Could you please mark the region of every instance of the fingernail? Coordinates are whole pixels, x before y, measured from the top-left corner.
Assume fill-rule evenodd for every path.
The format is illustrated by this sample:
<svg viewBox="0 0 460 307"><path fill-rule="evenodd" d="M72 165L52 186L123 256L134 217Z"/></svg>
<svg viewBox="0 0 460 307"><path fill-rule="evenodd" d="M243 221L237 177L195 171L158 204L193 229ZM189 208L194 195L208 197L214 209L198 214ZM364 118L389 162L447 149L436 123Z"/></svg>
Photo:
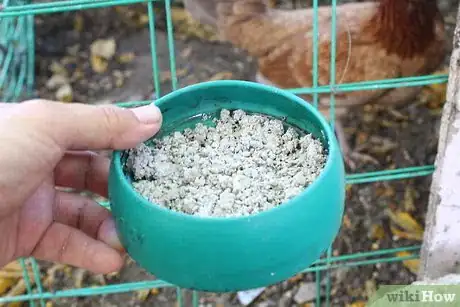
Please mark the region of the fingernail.
<svg viewBox="0 0 460 307"><path fill-rule="evenodd" d="M102 224L99 229L99 240L107 244L113 248L121 252L124 252L124 249L121 243L116 230L114 220L110 218L110 219L105 220Z"/></svg>
<svg viewBox="0 0 460 307"><path fill-rule="evenodd" d="M140 121L144 124L157 124L161 122L162 120L162 115L160 110L157 106L152 103L148 105L131 109Z"/></svg>

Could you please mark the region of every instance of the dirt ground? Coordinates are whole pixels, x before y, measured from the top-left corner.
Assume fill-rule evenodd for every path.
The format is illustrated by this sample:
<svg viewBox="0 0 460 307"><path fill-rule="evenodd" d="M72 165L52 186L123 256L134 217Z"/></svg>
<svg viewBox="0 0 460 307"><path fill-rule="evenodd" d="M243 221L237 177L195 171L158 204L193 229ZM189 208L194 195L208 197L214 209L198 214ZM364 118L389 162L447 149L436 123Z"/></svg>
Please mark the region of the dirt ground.
<svg viewBox="0 0 460 307"><path fill-rule="evenodd" d="M149 38L145 17L145 7L137 4L129 11L125 8L117 10L113 9L95 10L76 13L57 14L37 17L37 96L55 99L56 89L47 84L56 71L65 71L71 82L73 100L91 103L107 103L123 101L150 99L154 92L153 88ZM433 163L436 156L438 128L443 98L425 93L411 104L395 109L372 108L366 105L349 114L346 123L347 135L354 146L359 146L379 159L381 165L361 164L357 172L395 167L418 166ZM395 230L395 220L391 213L403 211L415 219L420 225L424 225L430 182L429 176L409 180L353 185L348 189L344 223L333 249L334 256L380 249L422 244L419 235L402 231L398 236ZM226 78L254 80L255 62L242 52L226 44L211 42L195 38L175 40L176 62L180 86L213 79ZM352 268L332 270L332 306L362 306L368 295L379 283L405 284L414 280L413 263L396 263L369 265ZM55 300L53 306L175 306L176 289L162 289L157 291ZM119 274L112 276L93 276L85 272L68 268L56 270L55 278L47 289L51 290L155 279L129 261ZM257 306L301 306L293 300L301 285L305 285L314 280L314 274L302 274L296 278L268 288L253 304ZM94 73L90 64L90 43L99 38L105 39L114 37L117 46L115 58L102 73ZM162 94L170 91L168 46L165 32L160 29L157 33L157 57L162 73ZM203 306L241 306L233 293L221 295L205 294L200 301ZM452 36L458 1L440 0L440 5L446 21L446 27ZM163 21L159 18L157 27L162 28ZM43 264L44 274L49 264ZM446 66L450 60L446 55ZM134 57L130 57L130 52L134 52Z"/></svg>

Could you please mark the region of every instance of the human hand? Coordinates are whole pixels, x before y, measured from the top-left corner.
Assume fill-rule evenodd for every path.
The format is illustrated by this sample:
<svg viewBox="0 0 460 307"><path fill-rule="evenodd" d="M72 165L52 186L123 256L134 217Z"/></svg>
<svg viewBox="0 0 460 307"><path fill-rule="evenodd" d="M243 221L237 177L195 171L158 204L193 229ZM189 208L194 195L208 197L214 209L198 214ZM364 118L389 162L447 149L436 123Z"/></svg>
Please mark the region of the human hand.
<svg viewBox="0 0 460 307"><path fill-rule="evenodd" d="M0 268L16 258L30 256L45 260L58 262L81 267L96 273L109 273L120 269L123 263L123 249L116 234L114 223L109 211L89 198L76 193L66 192L55 188L67 187L82 191L87 190L107 197L108 174L110 162L108 158L90 151L93 150L110 150L131 148L153 136L160 129L162 117L157 107L152 105L131 109L124 109L109 105L94 106L74 103L69 104L40 100L34 100L16 104L0 103Z"/></svg>

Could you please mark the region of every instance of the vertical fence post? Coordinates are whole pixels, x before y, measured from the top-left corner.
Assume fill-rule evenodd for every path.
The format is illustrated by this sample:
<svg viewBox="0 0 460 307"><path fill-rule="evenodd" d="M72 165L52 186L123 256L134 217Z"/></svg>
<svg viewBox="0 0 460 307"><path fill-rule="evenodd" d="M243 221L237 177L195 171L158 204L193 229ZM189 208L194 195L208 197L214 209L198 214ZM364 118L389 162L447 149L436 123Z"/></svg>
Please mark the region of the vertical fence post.
<svg viewBox="0 0 460 307"><path fill-rule="evenodd" d="M436 169L433 176L426 221L426 228L421 253L421 262L418 280L435 279L447 274L460 272L460 195L460 15L458 10L456 28L454 33L452 54L451 55L449 79L446 98L447 98L442 115L439 135L438 152L435 165Z"/></svg>

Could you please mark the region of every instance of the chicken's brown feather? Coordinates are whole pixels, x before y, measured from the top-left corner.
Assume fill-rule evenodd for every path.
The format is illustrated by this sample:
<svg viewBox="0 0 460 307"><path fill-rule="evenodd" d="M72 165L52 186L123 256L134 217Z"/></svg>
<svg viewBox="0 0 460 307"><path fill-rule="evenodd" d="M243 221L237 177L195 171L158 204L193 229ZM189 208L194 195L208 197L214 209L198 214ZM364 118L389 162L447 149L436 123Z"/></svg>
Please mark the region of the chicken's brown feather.
<svg viewBox="0 0 460 307"><path fill-rule="evenodd" d="M446 36L441 18L434 0L381 0L377 2L353 3L341 4L337 8L336 82L346 83L404 77L428 74L440 64L445 53ZM185 0L197 6L205 2L208 9L215 6L216 24L223 39L242 49L258 59L259 69L259 78L281 88L311 87L313 83L313 65L312 61L313 41L312 25L314 11L310 9L287 11L269 8L263 0ZM321 6L318 11L319 35L318 44L319 50L318 85L326 85L330 84L331 25L331 7ZM376 101L386 103L400 102L413 96L414 90L408 91L404 98L404 90L398 90L396 95L389 94L390 90L382 89L370 91L355 91L337 94L337 106L344 107ZM323 113L329 102L328 95L322 95L320 100Z"/></svg>

